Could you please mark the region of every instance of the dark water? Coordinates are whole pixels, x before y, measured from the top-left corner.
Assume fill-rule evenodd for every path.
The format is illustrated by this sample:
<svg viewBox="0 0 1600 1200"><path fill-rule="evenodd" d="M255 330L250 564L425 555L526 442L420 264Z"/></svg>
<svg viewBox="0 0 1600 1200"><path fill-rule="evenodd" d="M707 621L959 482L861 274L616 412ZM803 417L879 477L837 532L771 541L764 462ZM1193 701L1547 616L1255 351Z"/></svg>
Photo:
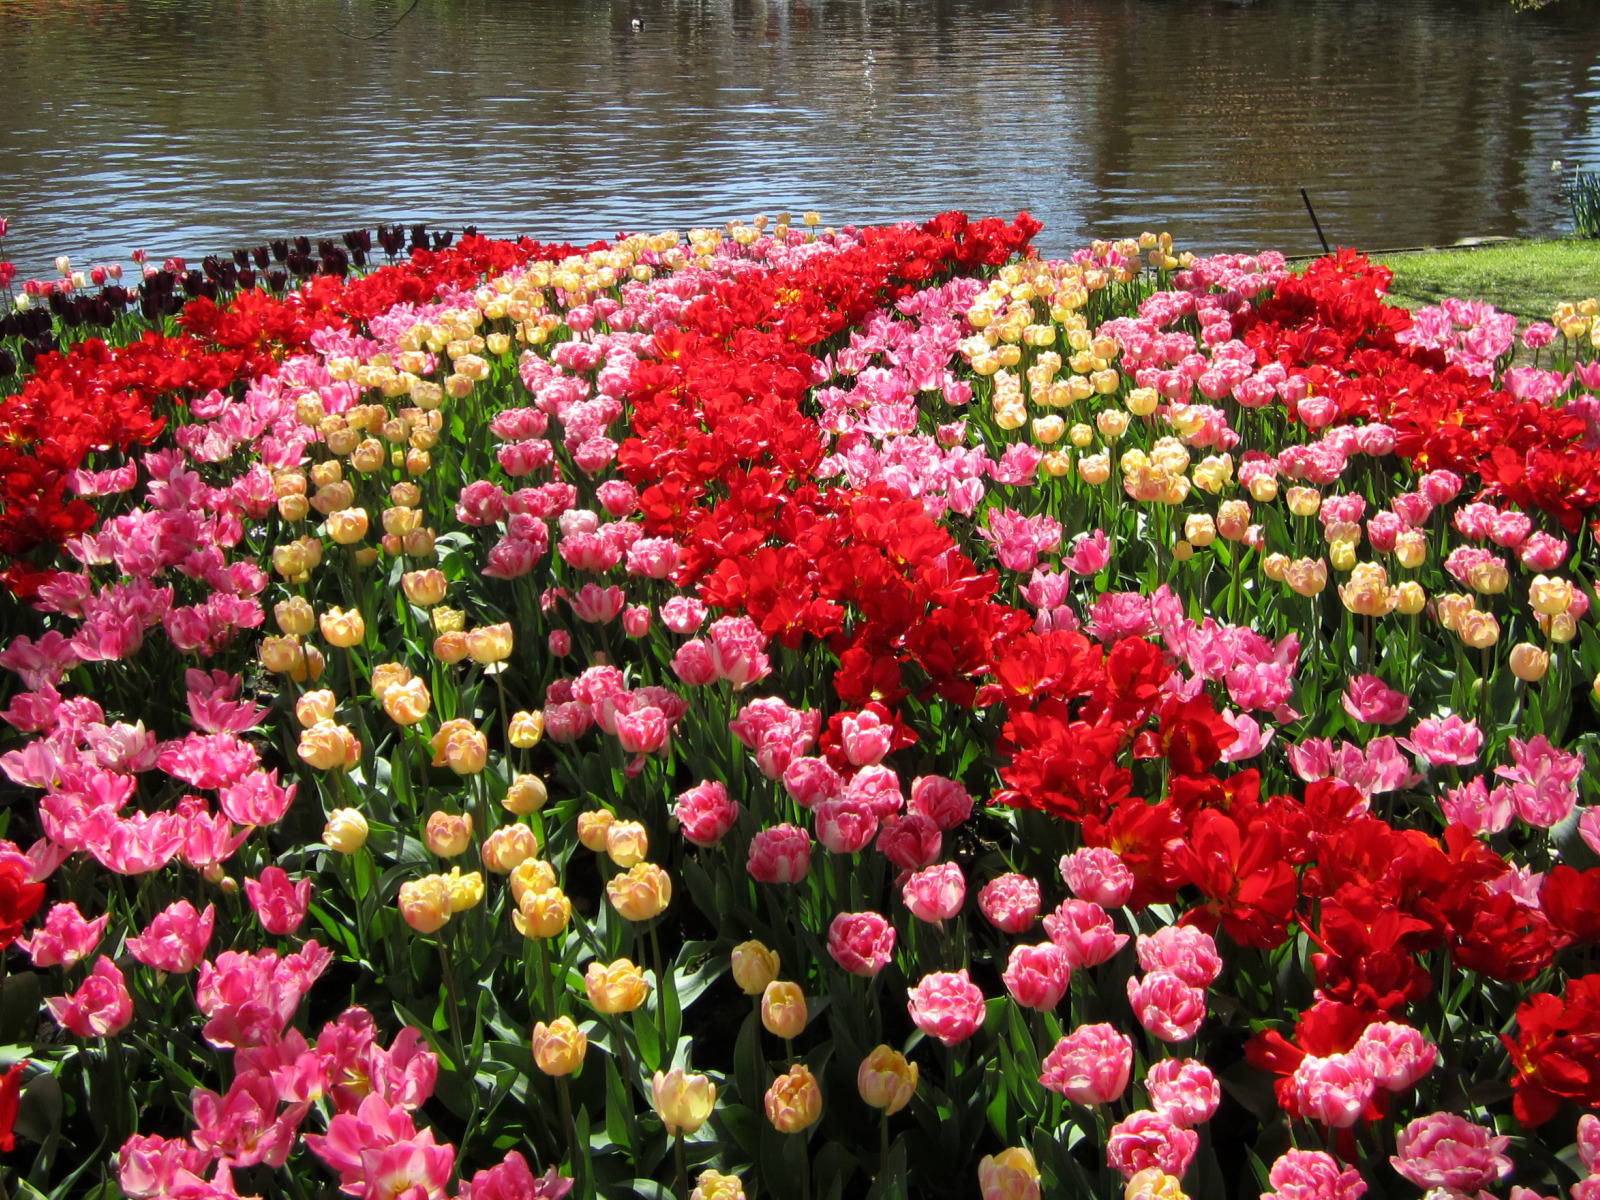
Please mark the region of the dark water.
<svg viewBox="0 0 1600 1200"><path fill-rule="evenodd" d="M225 250L280 233L326 233L397 218L574 240L815 207L832 223L885 221L953 208L1006 216L1025 206L1046 222L1043 248L1059 253L1087 239L1165 227L1191 248L1315 250L1297 188L1308 188L1330 240L1372 248L1442 242L1469 235L1558 233L1567 222L1551 160L1600 162L1600 0L1562 0L1537 13L1514 14L1508 0L929 0L425 0L391 31L357 41L395 20L411 0L0 0L0 214L12 220L6 253L29 273L62 251L81 264L143 247L155 255Z"/></svg>

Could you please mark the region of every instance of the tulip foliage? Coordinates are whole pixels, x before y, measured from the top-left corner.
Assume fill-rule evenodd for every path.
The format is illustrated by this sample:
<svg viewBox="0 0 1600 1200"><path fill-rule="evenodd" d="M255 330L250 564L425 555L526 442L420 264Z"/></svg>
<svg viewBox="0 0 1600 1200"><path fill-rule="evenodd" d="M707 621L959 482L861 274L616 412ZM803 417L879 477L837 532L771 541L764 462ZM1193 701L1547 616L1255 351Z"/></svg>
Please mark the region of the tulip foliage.
<svg viewBox="0 0 1600 1200"><path fill-rule="evenodd" d="M96 337L67 266L6 318L0 456L8 806L0 851L0 1166L13 1193L207 1199L348 1194L360 1200L962 1196L1333 1200L1430 1195L1600 1196L1600 806L1594 797L1600 306L1590 299L1529 327L1476 302L1409 312L1386 303L1387 271L1343 250L1294 273L1280 255L1192 257L1155 234L1042 260L1029 217L824 231L809 217L573 247L466 237L453 244L381 228L386 265L284 247L286 270L149 268Z"/></svg>

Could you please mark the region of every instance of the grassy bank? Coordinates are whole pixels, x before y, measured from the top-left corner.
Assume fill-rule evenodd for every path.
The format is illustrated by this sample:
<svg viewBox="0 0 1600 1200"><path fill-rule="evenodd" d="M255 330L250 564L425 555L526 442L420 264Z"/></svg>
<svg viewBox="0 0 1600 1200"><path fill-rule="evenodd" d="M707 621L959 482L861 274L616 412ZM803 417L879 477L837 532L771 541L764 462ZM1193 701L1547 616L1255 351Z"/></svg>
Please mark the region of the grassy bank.
<svg viewBox="0 0 1600 1200"><path fill-rule="evenodd" d="M1396 273L1390 291L1393 301L1411 309L1436 304L1446 296L1485 300L1525 321L1548 320L1553 307L1562 301L1575 301L1600 294L1600 240L1505 241L1475 248L1403 253L1379 259Z"/></svg>

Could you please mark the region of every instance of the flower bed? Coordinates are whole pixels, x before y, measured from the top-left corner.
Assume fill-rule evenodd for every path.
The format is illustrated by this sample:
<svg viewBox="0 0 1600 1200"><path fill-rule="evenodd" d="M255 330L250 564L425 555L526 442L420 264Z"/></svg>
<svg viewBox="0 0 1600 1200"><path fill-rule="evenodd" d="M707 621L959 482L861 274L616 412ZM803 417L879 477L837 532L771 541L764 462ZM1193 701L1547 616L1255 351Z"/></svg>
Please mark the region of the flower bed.
<svg viewBox="0 0 1600 1200"><path fill-rule="evenodd" d="M0 864L0 937L16 942L0 1001L0 1142L18 1179L52 1195L469 1197L1073 1195L1341 1197L1600 1190L1599 808L1582 805L1596 740L1593 517L1600 406L1593 300L1521 332L1535 366L1510 368L1516 321L1467 302L1411 314L1383 303L1388 272L1344 251L1293 275L1277 254L1196 259L1151 235L1045 263L1028 249L1038 225L944 215L925 224L825 232L764 222L576 248L462 238L358 275L371 235L156 270L101 313L52 283L29 287L55 314L7 317L21 388L0 402L0 547L10 592L5 774L17 787Z"/></svg>

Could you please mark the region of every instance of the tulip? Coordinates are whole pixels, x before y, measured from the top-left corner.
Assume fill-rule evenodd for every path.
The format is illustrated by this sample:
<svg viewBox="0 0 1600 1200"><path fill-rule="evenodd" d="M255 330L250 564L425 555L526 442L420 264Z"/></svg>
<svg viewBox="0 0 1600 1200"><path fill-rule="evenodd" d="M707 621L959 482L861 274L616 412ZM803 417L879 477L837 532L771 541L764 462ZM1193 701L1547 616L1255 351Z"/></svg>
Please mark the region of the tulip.
<svg viewBox="0 0 1600 1200"><path fill-rule="evenodd" d="M319 625L323 638L331 645L342 648L349 648L361 644L365 636L364 617L359 609L341 610L335 606L319 616Z"/></svg>
<svg viewBox="0 0 1600 1200"><path fill-rule="evenodd" d="M653 864L640 862L624 873L613 877L606 885L608 897L619 915L630 921L642 921L649 920L660 914L670 903L672 890L670 878L665 870Z"/></svg>
<svg viewBox="0 0 1600 1200"><path fill-rule="evenodd" d="M426 934L434 933L448 921L451 913L449 891L443 875L434 874L401 884L398 902L401 915L410 926L419 933Z"/></svg>
<svg viewBox="0 0 1600 1200"><path fill-rule="evenodd" d="M815 1123L821 1116L822 1098L820 1088L810 1069L803 1064L794 1064L788 1073L776 1077L765 1095L765 1108L768 1119L778 1132L786 1134L800 1133Z"/></svg>
<svg viewBox="0 0 1600 1200"><path fill-rule="evenodd" d="M402 683L387 687L382 696L382 706L391 719L402 726L410 726L418 723L430 712L431 698L425 682L420 678L414 678Z"/></svg>
<svg viewBox="0 0 1600 1200"><path fill-rule="evenodd" d="M524 891L519 901L518 910L512 914L513 924L524 937L531 940L555 937L564 932L571 919L572 907L570 900L557 886L541 891Z"/></svg>
<svg viewBox="0 0 1600 1200"><path fill-rule="evenodd" d="M1040 1200L1040 1174L1030 1151L1022 1146L1004 1149L999 1155L985 1156L980 1162L978 1172L982 1200Z"/></svg>
<svg viewBox="0 0 1600 1200"><path fill-rule="evenodd" d="M548 799L548 793L542 780L532 774L518 774L513 780L502 802L502 806L509 812L518 816L527 816L542 809Z"/></svg>
<svg viewBox="0 0 1600 1200"><path fill-rule="evenodd" d="M512 715L508 732L508 740L512 746L521 749L531 748L539 743L544 733L544 717L542 712L519 711Z"/></svg>
<svg viewBox="0 0 1600 1200"><path fill-rule="evenodd" d="M470 846L473 830L471 818L464 815L448 813L442 810L437 810L428 817L424 831L424 841L432 853L444 858L453 858L463 853Z"/></svg>
<svg viewBox="0 0 1600 1200"><path fill-rule="evenodd" d="M807 1009L805 997L799 985L791 982L773 981L764 990L760 1005L760 1013L763 1026L775 1036L790 1040L800 1035L804 1030L807 1020Z"/></svg>
<svg viewBox="0 0 1600 1200"><path fill-rule="evenodd" d="M519 907L525 894L549 891L557 887L557 880L554 870L548 862L535 858L529 858L518 864L509 874L509 883L514 901Z"/></svg>
<svg viewBox="0 0 1600 1200"><path fill-rule="evenodd" d="M477 628L467 634L467 644L468 652L475 662L486 665L502 661L510 656L513 646L513 636L509 622L495 625Z"/></svg>
<svg viewBox="0 0 1600 1200"><path fill-rule="evenodd" d="M652 1078L652 1104L669 1137L695 1135L708 1120L715 1106L717 1089L707 1076L687 1073L679 1067L667 1072L656 1071Z"/></svg>
<svg viewBox="0 0 1600 1200"><path fill-rule="evenodd" d="M585 976L585 988L591 1004L598 1012L609 1015L633 1011L643 1004L649 993L650 985L643 972L628 959L620 959L608 965L596 961L590 963Z"/></svg>
<svg viewBox="0 0 1600 1200"><path fill-rule="evenodd" d="M365 844L369 831L367 821L358 810L351 808L339 808L330 813L323 832L323 842L336 852L347 855L353 854Z"/></svg>
<svg viewBox="0 0 1600 1200"><path fill-rule="evenodd" d="M536 855L539 849L538 840L533 830L526 825L512 824L496 830L485 840L482 852L482 858L485 868L497 874L508 874L522 862Z"/></svg>
<svg viewBox="0 0 1600 1200"><path fill-rule="evenodd" d="M403 590L408 600L419 607L431 607L443 601L447 591L447 581L442 572L434 567L403 574L401 581Z"/></svg>
<svg viewBox="0 0 1600 1200"><path fill-rule="evenodd" d="M690 1195L689 1200L746 1200L746 1194L738 1176L725 1175L715 1170L706 1170L699 1175L696 1185Z"/></svg>
<svg viewBox="0 0 1600 1200"><path fill-rule="evenodd" d="M648 853L648 836L645 827L637 821L614 821L605 830L605 851L614 864L625 869L630 868L644 860Z"/></svg>
<svg viewBox="0 0 1600 1200"><path fill-rule="evenodd" d="M566 1016L560 1016L548 1025L541 1021L535 1025L531 1035L531 1046L535 1063L544 1074L551 1076L564 1076L572 1074L582 1065L588 1046L588 1036Z"/></svg>
<svg viewBox="0 0 1600 1200"><path fill-rule="evenodd" d="M303 728L308 728L324 721L332 722L337 708L337 701L332 691L325 689L304 692L296 701L295 708L296 719Z"/></svg>
<svg viewBox="0 0 1600 1200"><path fill-rule="evenodd" d="M297 750L299 757L310 766L318 770L349 769L359 763L362 747L349 728L324 719L302 732Z"/></svg>
<svg viewBox="0 0 1600 1200"><path fill-rule="evenodd" d="M858 1071L858 1090L863 1100L871 1106L884 1110L885 1117L895 1114L907 1105L917 1089L919 1074L918 1064L908 1062L905 1056L887 1045L878 1045L863 1061Z"/></svg>
<svg viewBox="0 0 1600 1200"><path fill-rule="evenodd" d="M1549 668L1549 653L1534 644L1524 642L1512 647L1509 657L1509 664L1513 673L1518 679L1528 683L1537 682L1544 678Z"/></svg>
<svg viewBox="0 0 1600 1200"><path fill-rule="evenodd" d="M736 983L746 995L761 996L776 977L780 969L779 955L758 941L751 940L740 944L733 949L731 959L731 970Z"/></svg>
<svg viewBox="0 0 1600 1200"><path fill-rule="evenodd" d="M597 853L605 852L607 844L607 832L616 819L615 815L608 810L600 809L577 814L577 833L580 843L588 849Z"/></svg>

